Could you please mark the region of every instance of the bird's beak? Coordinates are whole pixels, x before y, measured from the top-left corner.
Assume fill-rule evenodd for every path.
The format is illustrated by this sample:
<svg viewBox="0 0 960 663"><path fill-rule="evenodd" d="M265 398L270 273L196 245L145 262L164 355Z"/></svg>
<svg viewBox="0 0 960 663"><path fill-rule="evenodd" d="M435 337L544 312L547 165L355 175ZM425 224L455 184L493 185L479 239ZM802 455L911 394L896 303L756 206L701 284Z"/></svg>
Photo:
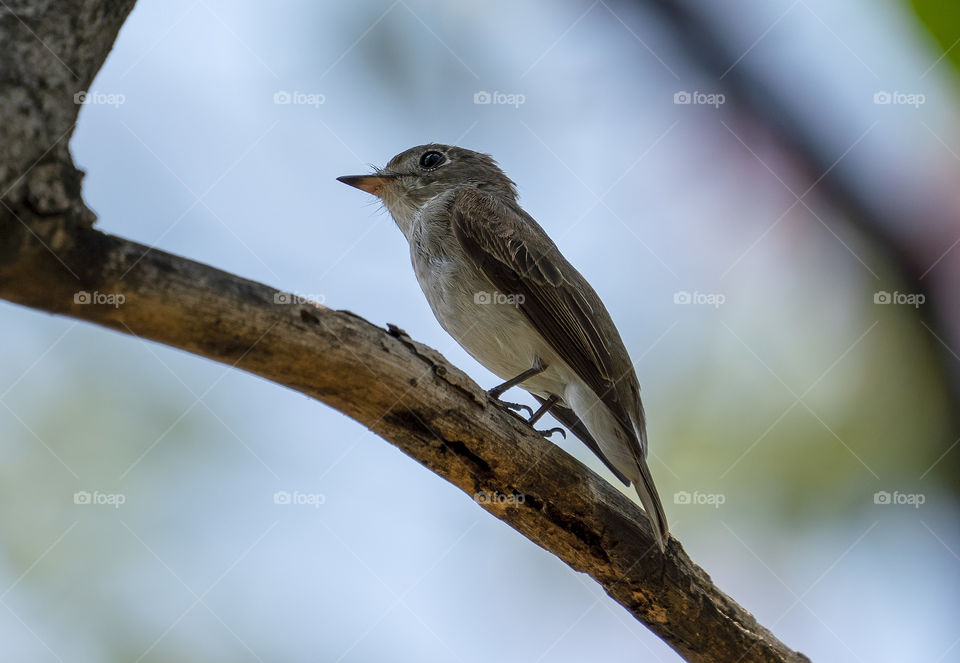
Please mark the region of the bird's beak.
<svg viewBox="0 0 960 663"><path fill-rule="evenodd" d="M374 175L362 175L342 176L337 178L337 180L371 194L378 195L383 186L389 183L396 176L385 174L376 174Z"/></svg>

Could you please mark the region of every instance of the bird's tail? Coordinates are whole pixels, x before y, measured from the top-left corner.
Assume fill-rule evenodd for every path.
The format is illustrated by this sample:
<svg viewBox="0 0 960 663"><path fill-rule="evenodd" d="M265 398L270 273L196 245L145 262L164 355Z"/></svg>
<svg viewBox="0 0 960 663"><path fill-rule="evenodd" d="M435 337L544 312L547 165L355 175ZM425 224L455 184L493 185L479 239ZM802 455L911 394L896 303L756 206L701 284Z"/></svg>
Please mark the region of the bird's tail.
<svg viewBox="0 0 960 663"><path fill-rule="evenodd" d="M641 458L638 460L639 472L639 479L633 482L638 495L651 523L654 534L661 552L665 550L668 534L668 526L665 513L659 496L645 459Z"/></svg>

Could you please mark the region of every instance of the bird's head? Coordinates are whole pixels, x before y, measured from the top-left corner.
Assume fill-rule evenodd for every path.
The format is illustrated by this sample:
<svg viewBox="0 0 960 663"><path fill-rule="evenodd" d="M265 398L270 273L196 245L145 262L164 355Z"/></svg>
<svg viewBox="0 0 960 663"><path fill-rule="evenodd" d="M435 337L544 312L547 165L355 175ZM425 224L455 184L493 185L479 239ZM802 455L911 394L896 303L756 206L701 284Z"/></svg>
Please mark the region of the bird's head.
<svg viewBox="0 0 960 663"><path fill-rule="evenodd" d="M398 223L415 213L430 199L449 190L463 185L472 186L499 196L506 196L508 200L516 200L515 184L507 177L490 156L460 147L440 144L426 144L411 148L393 157L385 167L367 175L344 176L337 178L341 182L375 195L381 199Z"/></svg>

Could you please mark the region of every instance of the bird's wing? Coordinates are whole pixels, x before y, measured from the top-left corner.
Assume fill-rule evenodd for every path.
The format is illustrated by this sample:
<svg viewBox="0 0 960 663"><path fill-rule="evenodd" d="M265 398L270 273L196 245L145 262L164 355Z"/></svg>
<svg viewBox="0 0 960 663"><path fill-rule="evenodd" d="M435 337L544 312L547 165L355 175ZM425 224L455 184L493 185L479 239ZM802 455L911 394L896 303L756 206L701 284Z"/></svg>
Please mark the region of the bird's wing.
<svg viewBox="0 0 960 663"><path fill-rule="evenodd" d="M638 460L646 457L643 414L635 372L617 331L599 297L580 274L566 260L536 221L520 209L473 187L461 187L450 201L451 220L454 233L467 255L495 286L505 295L517 295L518 306L555 351L597 395L626 430ZM635 421L639 435L634 432Z"/></svg>

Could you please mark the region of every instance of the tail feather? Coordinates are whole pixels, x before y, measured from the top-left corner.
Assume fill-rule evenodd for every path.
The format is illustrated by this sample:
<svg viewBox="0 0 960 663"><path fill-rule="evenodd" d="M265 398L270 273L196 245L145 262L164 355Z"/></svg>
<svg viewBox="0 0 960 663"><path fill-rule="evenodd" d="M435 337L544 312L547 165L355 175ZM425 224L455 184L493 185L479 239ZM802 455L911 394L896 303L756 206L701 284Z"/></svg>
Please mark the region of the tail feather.
<svg viewBox="0 0 960 663"><path fill-rule="evenodd" d="M602 402L590 387L580 381L572 381L567 386L563 396L564 403L569 405L569 411L559 410L560 419L566 425L583 424L570 429L591 448L618 477L630 478L651 523L655 538L661 551L665 551L668 535L668 528L665 513L646 461L646 439L642 410L637 399L637 420L625 421L618 419L606 404ZM572 416L564 418L568 411Z"/></svg>
<svg viewBox="0 0 960 663"><path fill-rule="evenodd" d="M636 490L651 523L654 535L661 552L665 551L668 535L668 526L665 513L659 496L645 459L638 459L639 479L633 482Z"/></svg>

